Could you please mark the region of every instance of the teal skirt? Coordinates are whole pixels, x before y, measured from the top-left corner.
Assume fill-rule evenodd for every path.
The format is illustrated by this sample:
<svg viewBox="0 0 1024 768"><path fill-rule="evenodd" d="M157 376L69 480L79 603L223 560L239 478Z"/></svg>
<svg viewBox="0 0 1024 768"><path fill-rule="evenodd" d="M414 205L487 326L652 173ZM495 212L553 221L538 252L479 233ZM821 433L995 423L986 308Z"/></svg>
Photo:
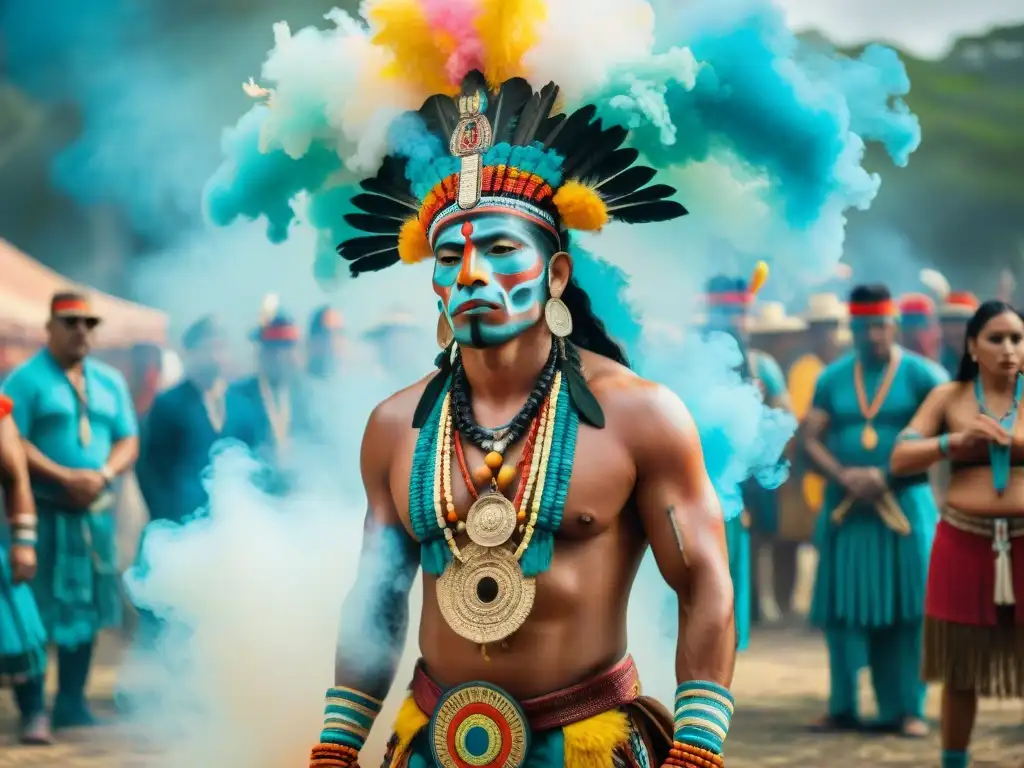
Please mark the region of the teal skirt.
<svg viewBox="0 0 1024 768"><path fill-rule="evenodd" d="M31 586L49 640L61 647L75 647L92 641L100 629L120 626L123 610L119 574L117 570L115 525L113 508L89 512L64 512L40 503L38 537L38 573Z"/></svg>
<svg viewBox="0 0 1024 768"><path fill-rule="evenodd" d="M740 514L726 522L726 536L728 548L729 565L734 591L734 606L737 641L737 650L745 650L749 645L751 625L751 549L750 532L744 523L744 515Z"/></svg>
<svg viewBox="0 0 1024 768"><path fill-rule="evenodd" d="M26 584L13 585L7 543L4 536L0 536L0 683L16 683L43 676L46 665L46 634L30 587Z"/></svg>
<svg viewBox="0 0 1024 768"><path fill-rule="evenodd" d="M831 519L831 511L842 501L843 493L831 484L827 487L822 512L818 519L815 537L819 560L810 613L811 624L824 629L843 628L870 630L923 620L925 590L931 548L938 519L938 512L930 486L926 483L916 483L895 492L896 498L911 527L910 535L902 535L888 528L872 506L856 504L838 526Z"/></svg>

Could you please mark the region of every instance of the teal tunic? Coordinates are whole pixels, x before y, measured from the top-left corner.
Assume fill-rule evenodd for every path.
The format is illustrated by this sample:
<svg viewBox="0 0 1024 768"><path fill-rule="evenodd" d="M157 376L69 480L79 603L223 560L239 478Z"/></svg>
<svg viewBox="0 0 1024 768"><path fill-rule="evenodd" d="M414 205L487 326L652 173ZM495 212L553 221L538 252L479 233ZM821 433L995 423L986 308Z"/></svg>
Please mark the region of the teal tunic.
<svg viewBox="0 0 1024 768"><path fill-rule="evenodd" d="M73 509L59 486L36 477L32 483L39 516L37 553L39 570L31 586L49 639L60 647L75 647L91 641L99 629L119 625L122 610L117 569L113 494L104 494L89 510ZM115 443L137 434L137 423L132 402L125 379L113 368L92 358L85 361L84 372L91 440L82 446L79 435L79 402L73 387L49 352L45 348L13 371L2 388L14 401L13 415L23 437L54 462L69 468L99 470L104 466Z"/></svg>
<svg viewBox="0 0 1024 768"><path fill-rule="evenodd" d="M46 663L46 634L29 584L13 585L8 553L10 544L6 526L0 533L0 685L10 682L17 683L44 675Z"/></svg>
<svg viewBox="0 0 1024 768"><path fill-rule="evenodd" d="M873 506L856 503L841 524L834 524L830 513L843 502L847 492L836 483L829 481L815 534L819 562L810 615L812 624L825 630L829 646L832 688L829 713L857 717L857 671L866 663L870 668L882 723L896 723L906 716L922 717L925 686L920 680L921 630L928 563L938 512L926 474L909 478L893 478L889 485L912 530L904 536L887 527ZM904 350L891 388L872 424L878 435L878 446L870 451L861 445L865 421L858 404L854 382L855 357L851 353L825 368L817 382L813 405L830 417L824 444L843 467L877 467L885 471L899 432L905 428L931 390L949 378L936 363ZM884 376L884 368L865 367L864 378L867 400L871 402Z"/></svg>

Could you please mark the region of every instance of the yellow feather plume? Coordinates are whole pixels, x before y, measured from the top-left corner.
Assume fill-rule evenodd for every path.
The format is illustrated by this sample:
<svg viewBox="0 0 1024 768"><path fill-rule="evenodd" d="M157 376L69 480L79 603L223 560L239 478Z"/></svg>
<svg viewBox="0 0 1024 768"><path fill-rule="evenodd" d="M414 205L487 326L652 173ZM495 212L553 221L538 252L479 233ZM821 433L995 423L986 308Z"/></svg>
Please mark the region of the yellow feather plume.
<svg viewBox="0 0 1024 768"><path fill-rule="evenodd" d="M755 267L748 284L748 290L752 295L756 296L757 294L767 281L769 274L769 267L765 261L758 261Z"/></svg>
<svg viewBox="0 0 1024 768"><path fill-rule="evenodd" d="M575 180L570 180L560 187L552 199L564 225L570 229L584 231L599 231L609 222L609 216L606 205L595 190Z"/></svg>
<svg viewBox="0 0 1024 768"><path fill-rule="evenodd" d="M399 232L398 243L399 256L402 262L412 264L425 260L433 255L426 233L418 218L410 218L402 226Z"/></svg>
<svg viewBox="0 0 1024 768"><path fill-rule="evenodd" d="M475 24L484 52L484 74L490 84L497 85L509 78L523 75L521 59L538 41L540 23L546 18L547 8L544 0L480 0L478 13Z"/></svg>
<svg viewBox="0 0 1024 768"><path fill-rule="evenodd" d="M447 61L452 41L437 35L431 28L421 5L417 0L379 0L369 5L366 11L367 18L376 31L372 39L373 43L389 50L394 58L384 70L383 77L394 79L402 79L422 88L426 94L444 93L455 96L460 88L449 83L445 74Z"/></svg>

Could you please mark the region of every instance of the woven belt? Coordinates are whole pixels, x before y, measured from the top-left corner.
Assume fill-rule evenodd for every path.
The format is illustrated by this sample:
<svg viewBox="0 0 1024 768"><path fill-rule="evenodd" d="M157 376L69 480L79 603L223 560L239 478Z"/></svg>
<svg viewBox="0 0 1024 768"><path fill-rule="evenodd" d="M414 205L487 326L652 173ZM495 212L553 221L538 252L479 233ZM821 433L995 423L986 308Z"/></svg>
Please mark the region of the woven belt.
<svg viewBox="0 0 1024 768"><path fill-rule="evenodd" d="M546 695L525 700L519 703L533 731L539 731L560 728L621 707L636 700L640 694L640 683L637 669L631 656L626 656L621 662L602 674L586 682ZM421 660L416 667L411 686L411 694L420 710L428 715L433 713L444 693L441 687L429 677Z"/></svg>
<svg viewBox="0 0 1024 768"><path fill-rule="evenodd" d="M953 528L975 535L992 539L992 547L995 554L995 578L994 601L997 606L1014 606L1016 602L1013 584L1013 574L1011 554L1011 538L1024 537L1024 517L1006 518L993 518L969 515L947 507L943 515L943 520Z"/></svg>
<svg viewBox="0 0 1024 768"><path fill-rule="evenodd" d="M898 534L906 536L910 534L911 528L909 521L901 509L897 500L891 491L887 491L874 505L883 523L891 530ZM842 523L858 500L852 496L847 496L830 514L831 521L838 525Z"/></svg>

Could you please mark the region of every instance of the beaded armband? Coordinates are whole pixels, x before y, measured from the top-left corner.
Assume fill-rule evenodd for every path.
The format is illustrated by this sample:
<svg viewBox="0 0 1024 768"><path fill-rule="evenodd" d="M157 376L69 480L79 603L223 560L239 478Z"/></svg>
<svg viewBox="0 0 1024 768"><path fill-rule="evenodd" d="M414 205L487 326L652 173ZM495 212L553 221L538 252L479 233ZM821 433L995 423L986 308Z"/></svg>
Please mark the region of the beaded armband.
<svg viewBox="0 0 1024 768"><path fill-rule="evenodd" d="M24 546L35 546L37 542L37 517L30 515L15 515L11 521L11 539L13 545Z"/></svg>
<svg viewBox="0 0 1024 768"><path fill-rule="evenodd" d="M716 683L707 681L693 681L680 684L676 690L674 719L675 727L674 739L677 749L688 750L692 758L709 759L704 752L720 758L733 715L734 701L728 689ZM705 764L691 760L689 764L700 766Z"/></svg>
<svg viewBox="0 0 1024 768"><path fill-rule="evenodd" d="M353 689L344 687L333 687L328 690L326 697L324 721L319 744L312 750L310 767L347 766L356 765L359 751L365 743L375 719L383 706L381 701Z"/></svg>

